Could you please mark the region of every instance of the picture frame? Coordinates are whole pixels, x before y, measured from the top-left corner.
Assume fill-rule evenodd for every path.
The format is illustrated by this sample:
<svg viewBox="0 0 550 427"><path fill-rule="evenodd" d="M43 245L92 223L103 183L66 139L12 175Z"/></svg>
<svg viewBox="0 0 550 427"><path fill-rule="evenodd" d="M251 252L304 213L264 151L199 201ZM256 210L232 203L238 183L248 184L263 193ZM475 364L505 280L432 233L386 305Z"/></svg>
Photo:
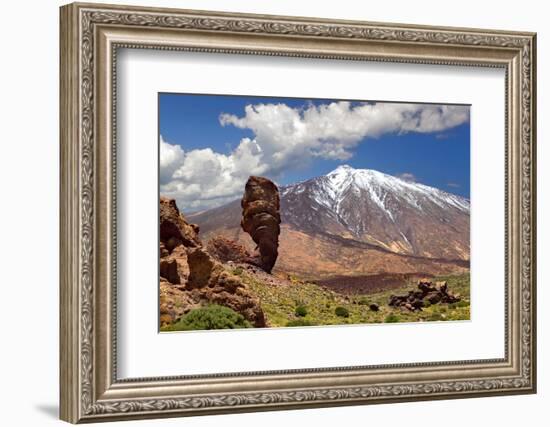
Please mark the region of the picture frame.
<svg viewBox="0 0 550 427"><path fill-rule="evenodd" d="M73 423L258 411L531 393L536 393L536 37L535 33L393 24L138 7L75 3L60 8L60 120L61 189L60 210L60 419ZM322 61L333 60L498 68L505 71L505 86L501 93L505 101L504 182L505 188L504 271L504 358L467 360L275 370L233 373L221 372L202 375L118 378L118 346L122 340L117 333L117 253L117 166L121 159L117 158L117 52L121 49L133 49L315 59Z"/></svg>

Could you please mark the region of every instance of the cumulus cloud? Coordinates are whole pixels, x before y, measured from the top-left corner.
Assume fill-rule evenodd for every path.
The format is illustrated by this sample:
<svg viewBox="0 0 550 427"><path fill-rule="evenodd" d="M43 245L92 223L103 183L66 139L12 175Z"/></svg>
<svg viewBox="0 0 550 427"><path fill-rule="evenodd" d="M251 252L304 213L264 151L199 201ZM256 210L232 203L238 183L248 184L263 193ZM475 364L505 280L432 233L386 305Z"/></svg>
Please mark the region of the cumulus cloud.
<svg viewBox="0 0 550 427"><path fill-rule="evenodd" d="M406 172L398 175L396 176L399 178L406 181L411 182L417 182L417 178L414 174L407 172Z"/></svg>
<svg viewBox="0 0 550 427"><path fill-rule="evenodd" d="M169 182L172 178L173 174L181 165L184 159L184 150L178 145L172 145L164 141L162 134L160 137L160 150L159 154L160 158L159 160L160 164L160 181L161 185Z"/></svg>
<svg viewBox="0 0 550 427"><path fill-rule="evenodd" d="M173 145L161 140L161 184L160 191L163 195L175 198L180 208L186 212L196 211L218 206L232 200L243 191L244 184L250 175L262 175L266 170L266 165L261 163L260 149L256 142L248 138L244 138L236 149L228 155L215 152L210 148L190 150L183 155L183 150L177 145ZM163 171L163 157L168 167Z"/></svg>
<svg viewBox="0 0 550 427"><path fill-rule="evenodd" d="M247 105L242 116L223 113L219 116L221 126L231 126L252 131L254 138L243 138L235 149L227 154L218 153L209 148L192 150L185 152L177 145L173 145L161 139L161 193L176 198L181 209L185 212L218 206L239 196L249 175L264 175L276 179L285 171L297 169L315 158L345 161L352 157L354 148L360 143L371 138L378 138L386 134L426 133L441 132L469 121L469 107L417 104L369 103L353 103L342 101L319 105L307 104L300 108L293 108L283 103Z"/></svg>
<svg viewBox="0 0 550 427"><path fill-rule="evenodd" d="M269 158L271 164L277 169L291 161L298 155L345 161L353 156L352 149L365 138L376 138L389 133L405 134L410 132L423 133L439 132L467 122L469 118L469 108L462 106L416 104L372 103L353 104L347 101L341 101L316 106L312 104L304 108L292 108L284 104L269 104L247 105L243 117L230 114L220 114L220 123L225 126L232 125L239 128L252 130L258 143Z"/></svg>

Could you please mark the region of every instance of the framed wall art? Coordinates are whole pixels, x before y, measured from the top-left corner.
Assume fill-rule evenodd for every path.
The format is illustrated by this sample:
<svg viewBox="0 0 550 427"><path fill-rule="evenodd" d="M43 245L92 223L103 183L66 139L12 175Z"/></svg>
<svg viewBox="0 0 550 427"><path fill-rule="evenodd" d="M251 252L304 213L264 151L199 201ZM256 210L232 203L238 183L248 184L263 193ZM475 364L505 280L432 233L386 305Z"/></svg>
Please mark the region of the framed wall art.
<svg viewBox="0 0 550 427"><path fill-rule="evenodd" d="M535 278L535 135L535 34L529 33L89 4L73 4L61 7L61 284L61 419L74 423L85 422L528 393L536 391Z"/></svg>

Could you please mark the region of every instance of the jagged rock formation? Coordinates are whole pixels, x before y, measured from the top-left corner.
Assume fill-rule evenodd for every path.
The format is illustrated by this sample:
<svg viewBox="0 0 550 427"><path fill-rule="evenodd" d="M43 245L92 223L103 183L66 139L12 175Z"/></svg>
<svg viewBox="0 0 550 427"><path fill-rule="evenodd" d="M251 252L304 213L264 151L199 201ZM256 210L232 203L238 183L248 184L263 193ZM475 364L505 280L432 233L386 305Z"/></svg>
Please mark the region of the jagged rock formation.
<svg viewBox="0 0 550 427"><path fill-rule="evenodd" d="M241 224L242 229L249 234L257 245L260 254L258 265L265 271L270 273L277 259L278 251L281 218L280 217L280 205L279 192L277 187L273 182L268 179L263 177L251 176L246 183L245 190L241 203L242 211L243 209Z"/></svg>
<svg viewBox="0 0 550 427"><path fill-rule="evenodd" d="M205 304L219 304L230 308L240 313L256 327L265 326L265 318L258 299L254 297L240 278L227 271L221 263L210 256L202 247L202 243L198 235L199 230L198 226L188 223L180 212L174 200L161 197L160 202L160 240L159 244L160 256L160 326L173 323L190 310Z"/></svg>
<svg viewBox="0 0 550 427"><path fill-rule="evenodd" d="M189 250L188 261L190 273L187 286L195 297L216 304L222 305L228 307L241 314L256 327L262 327L266 326L264 314L260 307L259 300L253 296L249 290L239 277L230 273L224 268L222 264L215 260L202 248L196 248Z"/></svg>
<svg viewBox="0 0 550 427"><path fill-rule="evenodd" d="M243 246L233 240L228 239L222 236L215 236L207 242L207 249L208 253L217 260L223 263L231 262L238 263L251 263L252 257L248 250Z"/></svg>
<svg viewBox="0 0 550 427"><path fill-rule="evenodd" d="M164 245L166 249L170 252L177 246L182 244L186 247L196 247L202 245L198 235L199 231L199 227L195 224L188 223L180 212L174 199L160 197L160 240Z"/></svg>
<svg viewBox="0 0 550 427"><path fill-rule="evenodd" d="M452 304L460 301L460 296L452 294L448 289L447 283L445 281L433 283L427 279L422 279L418 281L418 290L412 290L406 295L391 295L389 301L389 306L405 309L411 311L421 311L427 301L431 304L445 303Z"/></svg>
<svg viewBox="0 0 550 427"><path fill-rule="evenodd" d="M160 285L159 294L160 325L162 326L174 323L176 321L189 311L200 306L198 302L194 300L191 294L185 290L185 286L177 285L171 283L164 278L160 276Z"/></svg>

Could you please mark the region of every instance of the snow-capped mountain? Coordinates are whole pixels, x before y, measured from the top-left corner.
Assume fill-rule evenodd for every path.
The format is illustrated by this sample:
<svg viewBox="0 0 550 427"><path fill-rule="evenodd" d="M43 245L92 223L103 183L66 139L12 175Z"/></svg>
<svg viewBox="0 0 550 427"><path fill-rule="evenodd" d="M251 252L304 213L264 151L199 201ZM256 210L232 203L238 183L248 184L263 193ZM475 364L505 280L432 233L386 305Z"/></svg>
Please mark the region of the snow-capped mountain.
<svg viewBox="0 0 550 427"><path fill-rule="evenodd" d="M293 272L305 277L318 278L340 275L363 275L377 273L406 273L447 274L466 271L469 267L469 215L470 205L467 199L425 185L409 182L374 170L354 169L348 166L341 166L326 175L281 188L281 229L279 252L276 268L286 272ZM249 235L243 232L240 226L242 211L239 199L224 206L186 216L189 220L199 225L202 240L219 235L238 241L253 250L255 246Z"/></svg>
<svg viewBox="0 0 550 427"><path fill-rule="evenodd" d="M283 222L310 233L325 232L351 239L380 246L394 252L426 257L452 259L469 259L469 219L470 205L469 200L422 184L411 182L373 170L357 169L344 165L325 175L281 189L281 210Z"/></svg>

